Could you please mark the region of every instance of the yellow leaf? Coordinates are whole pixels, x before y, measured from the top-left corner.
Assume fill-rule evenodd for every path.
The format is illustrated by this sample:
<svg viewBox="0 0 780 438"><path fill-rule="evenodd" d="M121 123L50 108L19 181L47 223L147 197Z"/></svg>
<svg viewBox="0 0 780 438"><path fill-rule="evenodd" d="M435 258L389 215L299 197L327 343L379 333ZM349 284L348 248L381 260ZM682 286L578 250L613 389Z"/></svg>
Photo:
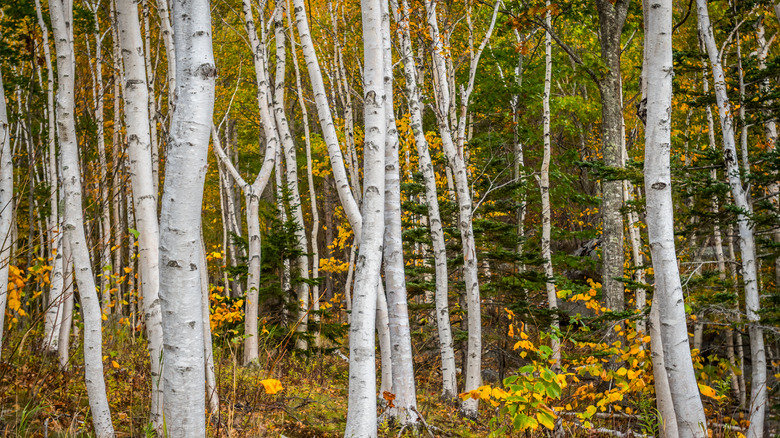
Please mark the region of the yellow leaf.
<svg viewBox="0 0 780 438"><path fill-rule="evenodd" d="M124 270L125 273L129 273L132 272L132 268L128 267L125 267Z"/></svg>
<svg viewBox="0 0 780 438"><path fill-rule="evenodd" d="M109 318L107 316L104 312L102 315L102 320L105 321Z"/></svg>
<svg viewBox="0 0 780 438"><path fill-rule="evenodd" d="M703 395L716 399L720 398L718 397L716 392L713 388L706 385L700 384L698 384L700 390Z"/></svg>
<svg viewBox="0 0 780 438"><path fill-rule="evenodd" d="M508 336L510 337L514 337L514 331L513 326L511 323L509 326Z"/></svg>
<svg viewBox="0 0 780 438"><path fill-rule="evenodd" d="M266 379L259 381L264 387L266 394L275 394L283 389L282 385L280 381L275 379Z"/></svg>
<svg viewBox="0 0 780 438"><path fill-rule="evenodd" d="M120 368L120 364L116 361L112 360L112 366L117 369Z"/></svg>

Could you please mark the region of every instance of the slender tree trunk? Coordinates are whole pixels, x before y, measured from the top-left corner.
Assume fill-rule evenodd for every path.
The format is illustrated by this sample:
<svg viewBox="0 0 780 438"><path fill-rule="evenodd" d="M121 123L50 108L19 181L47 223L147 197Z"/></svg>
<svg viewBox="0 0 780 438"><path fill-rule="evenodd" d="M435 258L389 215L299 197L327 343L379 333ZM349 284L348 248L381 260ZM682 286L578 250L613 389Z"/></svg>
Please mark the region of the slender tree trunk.
<svg viewBox="0 0 780 438"><path fill-rule="evenodd" d="M551 341L553 369L560 369L561 354L560 349L560 343L557 336L559 325L557 314L558 309L557 298L551 254L551 217L549 168L551 159L550 102L552 70L552 41L550 33L545 32L545 71L543 105L543 136L544 140L543 157L539 183L541 195L542 209L542 222L541 255L544 262L544 267L548 306L552 314L551 329ZM545 14L545 22L549 28L551 25L551 13L549 9L551 3L547 0L547 10Z"/></svg>
<svg viewBox="0 0 780 438"><path fill-rule="evenodd" d="M149 16L150 13L149 0L141 0L144 29L144 51L146 56L144 57L146 73L148 104L148 110L150 121L151 155L152 169L153 191L156 207L159 188L159 143L157 133L157 103L155 93L155 76L152 69L151 42L151 32Z"/></svg>
<svg viewBox="0 0 780 438"><path fill-rule="evenodd" d="M624 168L621 145L623 141L621 128L623 125L621 81L620 71L621 36L630 0L619 0L614 3L608 0L596 0L599 19L599 38L601 46L601 57L606 67L606 72L598 83L601 98L602 110L601 132L602 136L602 153L605 165L614 168ZM622 279L624 275L623 230L623 220L621 210L623 205L622 180L602 180L602 202L601 211L603 219L602 250L602 290L606 308L617 313L624 310L624 287Z"/></svg>
<svg viewBox="0 0 780 438"><path fill-rule="evenodd" d="M646 44L644 67L646 74L648 90L653 90L647 96L647 108L645 158L645 179L648 235L652 255L655 283L655 298L658 308L663 357L680 437L707 437L707 425L692 363L688 341L685 311L674 241L674 224L671 186L670 153L672 123L671 118L673 64L672 59L672 0L645 0ZM668 408L660 405L659 410Z"/></svg>
<svg viewBox="0 0 780 438"><path fill-rule="evenodd" d="M140 289L143 293L143 306L151 368L151 421L158 434L164 434L163 409L163 383L161 379L163 358L162 342L163 338L159 294L160 275L159 258L159 231L157 217L157 206L152 159L151 126L148 106L149 98L142 38L137 8L135 0L117 0L117 22L125 68L124 111L127 129L129 161L128 171L130 175L135 206L135 226L138 231L139 271Z"/></svg>
<svg viewBox="0 0 780 438"><path fill-rule="evenodd" d="M124 81L121 63L121 54L116 26L112 26L111 30L113 38L113 105L112 146L111 191L111 206L113 226L108 228L113 232L113 273L115 281L122 276L121 269L123 265L123 244L122 240L124 228L121 221L122 185L121 160L123 152L121 125L121 88ZM110 19L112 23L116 22L114 1L109 1ZM121 296L124 285L115 283L116 296ZM110 293L106 291L104 301L110 301ZM107 179L105 185L109 185Z"/></svg>
<svg viewBox="0 0 780 438"><path fill-rule="evenodd" d="M723 69L720 60L720 55L713 33L709 17L707 0L697 0L697 8L699 20L699 28L707 50L713 75L713 83L723 136L723 156L733 199L739 211L737 220L747 316L751 350L752 374L748 438L759 438L764 436L764 423L767 400L766 356L759 312L760 304L755 249L755 238L749 215L752 211L747 192L742 182L735 143L732 108L728 97Z"/></svg>
<svg viewBox="0 0 780 438"><path fill-rule="evenodd" d="M2 348L4 323L8 294L9 267L11 262L11 249L12 245L11 232L15 216L13 189L13 155L11 146L8 117L5 100L5 94L2 76L0 72L0 348Z"/></svg>
<svg viewBox="0 0 780 438"><path fill-rule="evenodd" d="M49 30L43 18L40 1L36 0L36 13L42 33L44 55L47 71L47 124L48 151L46 164L49 177L49 200L50 212L47 218L47 226L49 230L51 252L53 268L51 273L48 304L44 328L44 351L54 353L58 352L59 334L59 329L63 316L63 274L62 251L61 215L58 198L59 182L57 167L56 137L54 91L54 71L52 67L51 54L49 43Z"/></svg>
<svg viewBox="0 0 780 438"><path fill-rule="evenodd" d="M99 438L113 437L114 433L103 373L102 350L102 321L100 305L95 286L89 253L85 237L78 148L74 116L75 73L73 65L73 40L71 35L73 11L69 0L54 0L49 3L57 57L58 87L57 102L57 119L64 192L64 228L69 241L75 269L75 276L79 291L84 324L84 356L86 385L95 433Z"/></svg>
<svg viewBox="0 0 780 438"><path fill-rule="evenodd" d="M205 436L205 372L201 275L198 269L205 269L200 260L201 212L206 171L209 137L212 126L216 71L212 47L210 7L208 0L183 0L173 2L173 17L175 33L177 93L179 102L172 115L160 219L160 296L163 319L163 336L165 352L165 364L163 375L165 405L164 410L168 436L173 438L200 437Z"/></svg>
<svg viewBox="0 0 780 438"><path fill-rule="evenodd" d="M385 139L385 177L384 210L385 223L384 236L384 270L386 286L392 361L392 376L395 410L389 411L398 423L405 426L412 424L418 420L414 412L417 407L410 328L408 312L402 237L400 169L399 156L399 142L394 111L393 88L393 64L391 48L390 14L388 0L381 0L382 20L381 25L383 50L386 134Z"/></svg>
<svg viewBox="0 0 780 438"><path fill-rule="evenodd" d="M377 436L376 405L376 376L374 348L375 319L377 292L380 281L380 275L384 229L385 161L386 110L385 101L383 47L381 28L381 0L361 0L364 58L364 118L365 122L364 163L364 188L362 225L353 302L353 313L350 328L349 400L345 437L371 438ZM299 27L302 38L304 32L300 30L302 11L298 13ZM331 163L336 167L335 159L331 156Z"/></svg>
<svg viewBox="0 0 780 438"><path fill-rule="evenodd" d="M400 10L396 0L391 0L391 7L398 25L402 62L404 66L405 82L412 129L418 154L418 164L423 177L425 188L425 197L428 213L434 258L436 291L435 296L437 326L442 364L442 396L444 400L453 401L457 394L456 370L448 303L448 284L447 257L438 199L435 173L429 151L429 146L423 130L422 112L412 49L412 43L409 27L409 6L407 0L402 0Z"/></svg>

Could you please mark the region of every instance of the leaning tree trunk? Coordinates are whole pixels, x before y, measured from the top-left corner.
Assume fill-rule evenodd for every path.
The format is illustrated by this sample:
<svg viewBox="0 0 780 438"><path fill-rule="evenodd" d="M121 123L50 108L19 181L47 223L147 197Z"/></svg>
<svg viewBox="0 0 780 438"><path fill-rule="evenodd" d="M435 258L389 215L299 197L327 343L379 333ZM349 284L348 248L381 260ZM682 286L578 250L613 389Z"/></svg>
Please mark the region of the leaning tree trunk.
<svg viewBox="0 0 780 438"><path fill-rule="evenodd" d="M205 269L200 260L201 212L214 101L216 69L213 56L211 31L210 2L206 0L182 0L173 2L177 79L176 94L179 102L173 111L166 163L160 222L160 296L163 319L163 338L165 353L165 365L163 374L165 410L168 437L205 437L205 377L201 277L199 269Z"/></svg>
<svg viewBox="0 0 780 438"><path fill-rule="evenodd" d="M159 435L164 434L163 411L163 383L161 379L163 358L162 341L163 341L159 294L160 271L159 266L159 229L157 219L157 194L154 188L154 173L152 161L151 127L148 106L149 99L142 38L137 8L135 0L117 0L117 22L125 69L124 110L127 132L130 165L128 169L131 179L135 210L135 222L138 232L139 276L143 298L143 305L151 368L151 422Z"/></svg>
<svg viewBox="0 0 780 438"><path fill-rule="evenodd" d="M723 68L720 61L720 53L714 37L709 17L707 0L697 0L697 8L699 20L699 28L707 50L713 75L713 83L723 138L723 156L733 199L739 211L737 221L747 316L751 350L752 374L749 420L747 438L760 438L764 436L763 430L767 400L766 352L764 347L763 330L760 325L760 317L758 313L760 308L754 233L749 216L752 211L748 198L749 194L743 186L735 143L732 108L728 97Z"/></svg>
<svg viewBox="0 0 780 438"><path fill-rule="evenodd" d="M100 438L114 436L114 432L103 373L102 344L102 316L99 299L97 295L87 243L85 237L78 147L74 117L75 109L74 97L75 80L73 42L70 30L72 26L72 5L69 0L54 0L49 3L57 57L58 88L57 103L57 120L64 192L64 228L69 241L80 298L84 324L84 356L86 385L96 435Z"/></svg>
<svg viewBox="0 0 780 438"><path fill-rule="evenodd" d="M350 330L349 385L348 410L345 437L371 438L377 436L375 345L374 337L377 290L379 286L384 228L385 160L385 142L386 128L383 47L381 31L381 0L361 0L364 58L364 109L365 131L364 152L364 187L362 227L357 264Z"/></svg>
<svg viewBox="0 0 780 438"><path fill-rule="evenodd" d="M408 313L402 238L401 197L399 151L399 141L394 112L393 89L393 64L391 48L390 14L388 0L381 0L382 20L381 27L383 48L386 134L385 141L385 180L384 205L385 209L384 252L384 270L387 296L392 376L392 391L395 395L394 403L396 408L389 411L396 421L403 426L409 426L418 420L414 412L417 408L414 374L414 364Z"/></svg>
<svg viewBox="0 0 780 438"><path fill-rule="evenodd" d="M11 148L9 127L2 76L0 71L0 349L2 348L4 320L8 295L8 288L9 268L11 260L11 249L12 245L11 232L14 219L13 184L13 156Z"/></svg>
<svg viewBox="0 0 780 438"><path fill-rule="evenodd" d="M645 148L645 181L648 236L651 249L655 283L655 298L658 308L663 357L680 437L705 437L707 433L706 419L699 393L690 353L682 289L674 242L674 226L670 163L671 131L672 127L671 114L673 65L672 58L672 0L645 0L646 44L644 66L648 89L653 91L647 94L647 112Z"/></svg>
<svg viewBox="0 0 780 438"><path fill-rule="evenodd" d="M398 24L401 54L404 70L411 125L418 153L418 164L423 177L425 188L425 196L431 233L435 271L435 299L437 327L442 365L442 397L446 400L454 400L457 395L456 369L448 302L448 284L447 257L437 192L436 177L429 150L429 146L423 130L423 121L420 95L417 85L417 74L415 67L408 19L409 7L407 0L402 0L401 10L395 0L391 0L391 7L395 14L395 19Z"/></svg>

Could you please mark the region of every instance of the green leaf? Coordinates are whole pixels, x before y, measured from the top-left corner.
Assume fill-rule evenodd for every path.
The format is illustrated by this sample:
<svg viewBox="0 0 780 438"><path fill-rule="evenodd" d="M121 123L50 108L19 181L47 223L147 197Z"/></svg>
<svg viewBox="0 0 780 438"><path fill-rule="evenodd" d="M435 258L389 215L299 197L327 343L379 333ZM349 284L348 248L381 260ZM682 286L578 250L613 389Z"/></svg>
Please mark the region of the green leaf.
<svg viewBox="0 0 780 438"><path fill-rule="evenodd" d="M140 234L137 230L130 228L129 227L129 232L133 235L135 239L139 239L138 238Z"/></svg>
<svg viewBox="0 0 780 438"><path fill-rule="evenodd" d="M514 419L514 425L517 430L523 431L538 426L538 422L533 418L524 414L520 413Z"/></svg>

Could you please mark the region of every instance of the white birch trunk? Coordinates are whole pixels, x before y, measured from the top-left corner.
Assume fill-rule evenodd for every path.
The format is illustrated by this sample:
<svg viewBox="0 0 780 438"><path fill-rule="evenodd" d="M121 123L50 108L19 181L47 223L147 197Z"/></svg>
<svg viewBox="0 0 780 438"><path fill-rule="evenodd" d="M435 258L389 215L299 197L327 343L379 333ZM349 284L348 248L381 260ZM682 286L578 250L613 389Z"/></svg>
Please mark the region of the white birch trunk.
<svg viewBox="0 0 780 438"><path fill-rule="evenodd" d="M168 2L168 0L156 0L158 16L160 21L160 33L162 37L166 53L167 65L168 103L168 112L172 115L176 102L176 77L177 73L174 37L174 31L171 25Z"/></svg>
<svg viewBox="0 0 780 438"><path fill-rule="evenodd" d="M401 53L404 69L410 119L418 154L418 164L423 177L425 188L425 196L431 232L435 271L435 299L437 327L442 364L442 396L444 400L454 400L457 394L456 370L448 303L448 283L447 258L438 199L435 173L429 151L429 146L423 130L422 111L412 48L408 17L409 7L407 0L402 0L400 11L396 0L391 0L391 9L396 13L395 18L398 25Z"/></svg>
<svg viewBox="0 0 780 438"><path fill-rule="evenodd" d="M159 292L160 273L159 262L159 230L157 218L157 206L152 159L151 126L148 106L149 98L142 38L136 2L132 0L117 0L117 22L125 69L124 110L128 140L129 167L135 210L135 226L139 233L138 252L140 289L143 293L143 306L151 368L151 406L150 419L158 434L163 434L163 418L162 345L163 339Z"/></svg>
<svg viewBox="0 0 780 438"><path fill-rule="evenodd" d="M48 146L46 163L50 186L49 199L50 213L47 219L47 227L49 231L51 252L53 268L51 274L47 308L44 327L44 337L43 350L52 353L58 352L59 334L59 329L63 316L63 277L61 220L58 201L59 180L57 169L56 136L54 96L54 71L52 67L51 54L49 43L49 30L43 18L40 0L35 0L36 12L39 26L42 32L43 48L47 71L47 96Z"/></svg>
<svg viewBox="0 0 780 438"><path fill-rule="evenodd" d="M173 111L166 164L160 223L160 298L163 317L163 335L165 358L163 377L165 406L164 410L168 436L178 438L205 436L205 373L201 277L199 269L206 269L200 263L201 212L206 170L209 138L212 125L216 72L212 48L210 5L208 0L182 0L173 3L177 77L176 95L179 103Z"/></svg>
<svg viewBox="0 0 780 438"><path fill-rule="evenodd" d="M2 348L4 323L8 294L9 267L11 262L11 249L12 245L11 232L15 214L13 194L13 156L11 145L8 119L2 75L0 72L0 348Z"/></svg>
<svg viewBox="0 0 780 438"><path fill-rule="evenodd" d="M73 42L71 34L73 11L69 0L54 0L49 3L57 57L58 86L57 101L57 119L59 143L61 148L61 161L64 192L64 229L70 244L76 279L80 295L84 324L84 350L85 380L95 432L99 438L113 437L114 433L103 373L102 350L102 321L100 305L96 291L89 253L85 237L78 147L74 116L75 73L73 65Z"/></svg>
<svg viewBox="0 0 780 438"><path fill-rule="evenodd" d="M391 48L390 16L388 0L380 0L382 11L381 29L383 48L386 135L385 140L385 170L384 215L385 219L384 242L384 268L387 296L392 376L395 410L389 411L402 426L412 425L418 419L414 413L417 408L416 392L414 377L414 365L408 312L402 237L401 198L399 151L399 142L394 111L393 88L393 62Z"/></svg>
<svg viewBox="0 0 780 438"><path fill-rule="evenodd" d="M748 216L752 209L748 199L749 195L742 184L735 143L732 108L728 97L723 69L720 60L720 54L713 33L709 17L707 0L697 0L697 9L699 20L699 28L708 53L713 76L713 84L723 136L724 158L729 184L734 201L740 211L737 220L743 279L745 292L745 299L751 348L752 376L749 418L750 424L747 434L747 438L761 438L764 434L764 422L767 400L766 355L764 345L763 330L760 326L760 318L758 314L760 307L754 237L753 229Z"/></svg>
<svg viewBox="0 0 780 438"><path fill-rule="evenodd" d="M675 249L673 208L670 165L672 80L673 74L672 51L672 0L645 0L645 16L647 33L644 65L648 90L653 90L647 94L647 112L645 154L645 178L648 234L651 249L655 280L655 298L658 308L665 366L680 437L707 437L706 420L694 372L688 341L684 303Z"/></svg>
<svg viewBox="0 0 780 438"><path fill-rule="evenodd" d="M361 0L364 59L364 118L365 122L364 165L364 186L362 228L356 270L356 277L353 301L353 311L350 329L350 351L348 412L345 437L371 438L377 436L375 346L374 338L377 291L380 281L380 275L384 228L385 160L385 142L386 128L383 49L381 30L381 0ZM301 38L305 32L300 31L300 24L303 10L297 13Z"/></svg>
<svg viewBox="0 0 780 438"><path fill-rule="evenodd" d="M543 103L543 157L539 184L541 193L542 213L541 255L544 262L544 268L548 307L552 314L551 329L551 342L553 369L560 369L561 354L560 349L560 343L557 337L559 326L557 314L558 309L557 298L551 254L551 217L549 168L551 159L550 104L552 69L552 41L550 33L545 32L545 73ZM551 27L551 13L549 9L551 3L547 0L547 11L545 15L546 26Z"/></svg>

